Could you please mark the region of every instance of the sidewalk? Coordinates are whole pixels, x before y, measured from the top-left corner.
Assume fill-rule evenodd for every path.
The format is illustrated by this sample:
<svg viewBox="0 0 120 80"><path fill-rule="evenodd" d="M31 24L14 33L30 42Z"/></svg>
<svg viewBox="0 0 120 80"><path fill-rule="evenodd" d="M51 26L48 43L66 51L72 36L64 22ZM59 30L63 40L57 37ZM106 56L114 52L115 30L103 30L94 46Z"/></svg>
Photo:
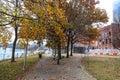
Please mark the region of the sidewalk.
<svg viewBox="0 0 120 80"><path fill-rule="evenodd" d="M32 68L34 69L32 70L27 74L26 75L22 80L97 80L95 79L84 70L80 63L81 56L79 55L81 54L74 54L74 56L69 58L64 58L60 61L60 65L56 65L56 61L53 60L51 56L48 56L40 60L36 66Z"/></svg>

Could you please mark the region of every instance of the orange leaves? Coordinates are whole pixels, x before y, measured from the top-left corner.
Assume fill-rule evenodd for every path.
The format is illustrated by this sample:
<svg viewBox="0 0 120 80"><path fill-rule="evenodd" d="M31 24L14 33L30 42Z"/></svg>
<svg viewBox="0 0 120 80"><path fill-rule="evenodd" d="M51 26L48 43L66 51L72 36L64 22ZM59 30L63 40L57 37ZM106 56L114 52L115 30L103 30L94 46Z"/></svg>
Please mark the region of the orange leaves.
<svg viewBox="0 0 120 80"><path fill-rule="evenodd" d="M23 24L20 29L19 33L19 37L22 38L23 38L29 41L39 39L37 38L43 39L45 37L46 33L46 31L44 27L39 26L39 25L34 23L30 21L26 21L26 24Z"/></svg>
<svg viewBox="0 0 120 80"><path fill-rule="evenodd" d="M95 28L89 28L86 33L87 38L88 36L88 41L91 42L94 40L98 39L98 37L100 34L100 32Z"/></svg>

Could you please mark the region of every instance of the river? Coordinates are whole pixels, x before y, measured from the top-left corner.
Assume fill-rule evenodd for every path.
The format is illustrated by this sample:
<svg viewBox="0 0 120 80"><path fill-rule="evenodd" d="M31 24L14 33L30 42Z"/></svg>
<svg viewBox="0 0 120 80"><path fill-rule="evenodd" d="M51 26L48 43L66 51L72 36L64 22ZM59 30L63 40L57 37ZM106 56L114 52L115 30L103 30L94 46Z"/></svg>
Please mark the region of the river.
<svg viewBox="0 0 120 80"><path fill-rule="evenodd" d="M0 62L2 60L11 59L12 52L12 48L6 48L6 50L5 50L1 48L0 49ZM24 52L24 50L22 49L16 49L15 52L15 56L16 58L19 57L23 56Z"/></svg>

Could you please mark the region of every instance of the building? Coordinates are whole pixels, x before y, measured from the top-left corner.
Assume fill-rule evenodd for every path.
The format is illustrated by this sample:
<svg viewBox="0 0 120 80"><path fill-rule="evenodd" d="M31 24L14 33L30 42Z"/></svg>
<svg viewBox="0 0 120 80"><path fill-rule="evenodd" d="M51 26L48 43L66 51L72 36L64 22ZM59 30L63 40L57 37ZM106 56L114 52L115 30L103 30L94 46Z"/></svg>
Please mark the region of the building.
<svg viewBox="0 0 120 80"><path fill-rule="evenodd" d="M109 49L107 48L112 49L113 49L113 45L112 44L113 40L112 42L113 38L112 40L113 36L112 29L112 25L107 25L109 26L106 26L102 28L99 29L100 33L99 39L98 42L98 48L101 49Z"/></svg>
<svg viewBox="0 0 120 80"><path fill-rule="evenodd" d="M98 42L98 46L96 46L100 49L109 49L120 48L120 24L112 23L112 24L99 29L100 33L99 39Z"/></svg>
<svg viewBox="0 0 120 80"><path fill-rule="evenodd" d="M88 47L88 42L86 41L84 36L80 36L78 37L77 37L74 44L73 45L73 52L76 53L85 53Z"/></svg>
<svg viewBox="0 0 120 80"><path fill-rule="evenodd" d="M114 0L113 7L113 22L112 26L113 34L113 47L119 49L120 49L120 0Z"/></svg>
<svg viewBox="0 0 120 80"><path fill-rule="evenodd" d="M120 49L120 0L114 0L113 5L113 20L112 24L109 25L99 29L100 33L100 34L97 44L97 48L100 49Z"/></svg>
<svg viewBox="0 0 120 80"><path fill-rule="evenodd" d="M113 42L112 43L114 48L120 49L120 24L117 24L113 23L112 26L112 38Z"/></svg>

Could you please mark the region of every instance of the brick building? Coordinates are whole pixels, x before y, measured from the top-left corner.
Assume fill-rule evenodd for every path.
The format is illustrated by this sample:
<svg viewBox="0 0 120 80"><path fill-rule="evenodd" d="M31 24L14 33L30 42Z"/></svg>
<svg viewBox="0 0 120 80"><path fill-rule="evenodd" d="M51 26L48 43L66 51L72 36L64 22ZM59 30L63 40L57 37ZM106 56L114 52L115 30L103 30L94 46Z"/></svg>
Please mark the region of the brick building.
<svg viewBox="0 0 120 80"><path fill-rule="evenodd" d="M114 23L112 24L99 29L100 33L100 34L98 42L98 46L96 46L100 49L107 49L120 48L120 25L119 27L120 24L116 24Z"/></svg>
<svg viewBox="0 0 120 80"><path fill-rule="evenodd" d="M120 49L120 0L114 0L113 3L113 22L112 26L113 34L113 47L119 49Z"/></svg>
<svg viewBox="0 0 120 80"><path fill-rule="evenodd" d="M112 41L113 34L112 31L112 25L107 25L109 26L106 26L102 28L99 29L100 33L99 39L98 42L98 48L103 49L108 49L108 48L112 49L113 48Z"/></svg>
<svg viewBox="0 0 120 80"><path fill-rule="evenodd" d="M120 24L114 24L116 23L112 24L112 34L113 34L112 38L113 42L112 43L114 48L120 49Z"/></svg>

